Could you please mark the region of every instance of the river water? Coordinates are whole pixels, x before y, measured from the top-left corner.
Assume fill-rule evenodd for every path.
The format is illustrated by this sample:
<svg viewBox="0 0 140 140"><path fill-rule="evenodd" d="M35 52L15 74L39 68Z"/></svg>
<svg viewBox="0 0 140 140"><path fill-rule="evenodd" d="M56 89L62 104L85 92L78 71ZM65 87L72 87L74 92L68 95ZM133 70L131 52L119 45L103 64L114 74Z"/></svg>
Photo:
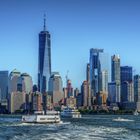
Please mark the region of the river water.
<svg viewBox="0 0 140 140"><path fill-rule="evenodd" d="M62 120L65 122L70 122L70 124L56 125L36 124L29 124L21 123L20 121L20 117L15 117L5 116L7 117L1 116L0 119L0 140L140 140L140 116L126 115L119 116L115 115L92 115L90 116L84 116L80 119L66 119ZM115 121L114 119L118 118L119 117L126 119L128 119L124 121Z"/></svg>

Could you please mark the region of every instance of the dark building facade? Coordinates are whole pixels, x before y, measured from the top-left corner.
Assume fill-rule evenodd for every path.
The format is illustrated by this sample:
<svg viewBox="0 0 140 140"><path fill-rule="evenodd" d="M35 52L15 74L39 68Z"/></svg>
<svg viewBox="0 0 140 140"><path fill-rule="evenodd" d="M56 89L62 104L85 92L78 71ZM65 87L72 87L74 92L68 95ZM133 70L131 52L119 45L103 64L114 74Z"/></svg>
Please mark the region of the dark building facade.
<svg viewBox="0 0 140 140"><path fill-rule="evenodd" d="M133 74L132 67L130 66L121 66L121 83L126 82L124 81L131 82L132 82L133 78Z"/></svg>
<svg viewBox="0 0 140 140"><path fill-rule="evenodd" d="M4 100L7 99L8 93L8 71L0 71L0 100Z"/></svg>
<svg viewBox="0 0 140 140"><path fill-rule="evenodd" d="M136 102L140 102L140 75L135 75L134 78L134 101Z"/></svg>

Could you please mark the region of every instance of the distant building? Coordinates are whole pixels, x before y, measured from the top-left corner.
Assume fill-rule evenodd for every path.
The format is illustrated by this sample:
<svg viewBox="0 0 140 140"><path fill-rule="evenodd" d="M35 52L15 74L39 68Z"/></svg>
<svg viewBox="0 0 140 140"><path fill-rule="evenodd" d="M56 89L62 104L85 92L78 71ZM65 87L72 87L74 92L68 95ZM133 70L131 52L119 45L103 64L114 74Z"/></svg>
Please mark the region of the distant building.
<svg viewBox="0 0 140 140"><path fill-rule="evenodd" d="M116 83L117 82L110 82L112 83L108 83L108 99L109 103L117 103L119 100L120 96L119 95L121 94L118 94L120 90L119 84L118 86Z"/></svg>
<svg viewBox="0 0 140 140"><path fill-rule="evenodd" d="M97 105L102 106L102 105L106 105L107 95L107 94L101 91L102 92L97 93L96 97L97 103Z"/></svg>
<svg viewBox="0 0 140 140"><path fill-rule="evenodd" d="M102 86L101 91L107 94L105 95L108 96L108 71L104 70L101 72L102 77L101 75L102 81Z"/></svg>
<svg viewBox="0 0 140 140"><path fill-rule="evenodd" d="M92 96L95 96L96 98L96 94L101 91L102 87L102 76L101 72L104 70L108 71L108 55L102 51L104 50L102 49L92 49L94 48L90 49L90 81Z"/></svg>
<svg viewBox="0 0 140 140"><path fill-rule="evenodd" d="M73 89L72 85L71 80L68 79L67 82L67 95L68 99L69 97L73 96Z"/></svg>
<svg viewBox="0 0 140 140"><path fill-rule="evenodd" d="M86 107L88 106L88 82L86 81L84 81L81 87L81 91L83 98L82 96L83 100L82 98L83 106Z"/></svg>
<svg viewBox="0 0 140 140"><path fill-rule="evenodd" d="M21 111L25 110L26 105L24 104L26 104L25 99L25 95L27 95L23 92L12 92L10 95L9 110L10 113L23 112Z"/></svg>
<svg viewBox="0 0 140 140"><path fill-rule="evenodd" d="M140 112L140 75L135 75L134 78L134 102L136 103L136 107L139 112Z"/></svg>
<svg viewBox="0 0 140 140"><path fill-rule="evenodd" d="M140 102L140 75L135 75L134 78L134 101L136 102Z"/></svg>
<svg viewBox="0 0 140 140"><path fill-rule="evenodd" d="M8 96L8 71L0 71L0 102L2 100L6 100Z"/></svg>
<svg viewBox="0 0 140 140"><path fill-rule="evenodd" d="M22 91L28 94L31 92L32 92L33 84L32 78L29 74L25 73L22 73L24 74L20 74L22 75L20 76L22 80Z"/></svg>
<svg viewBox="0 0 140 140"><path fill-rule="evenodd" d="M119 55L113 55L111 58L111 72L112 70L111 77L111 81L113 82L120 83L120 59Z"/></svg>
<svg viewBox="0 0 140 140"><path fill-rule="evenodd" d="M82 100L83 97L81 93L79 93L76 98L76 104L77 108L79 108L83 106L83 98Z"/></svg>
<svg viewBox="0 0 140 140"><path fill-rule="evenodd" d="M132 98L134 98L134 94L133 83L133 72L132 67L128 66L121 66L121 102L126 102L126 101L131 102L135 99Z"/></svg>
<svg viewBox="0 0 140 140"><path fill-rule="evenodd" d="M64 98L67 98L68 96L67 92L67 88L63 88Z"/></svg>
<svg viewBox="0 0 140 140"><path fill-rule="evenodd" d="M48 82L51 75L51 37L49 31L46 30L46 17L44 17L44 25L43 32L42 30L39 34L39 59L37 60L39 60L38 64L39 62L38 67L38 85L39 91L42 93L46 93L44 92L48 91Z"/></svg>
<svg viewBox="0 0 140 140"><path fill-rule="evenodd" d="M76 98L77 97L79 93L79 89L77 87L74 91L74 97Z"/></svg>
<svg viewBox="0 0 140 140"><path fill-rule="evenodd" d="M38 90L37 85L33 85L33 92L39 91Z"/></svg>
<svg viewBox="0 0 140 140"><path fill-rule="evenodd" d="M130 82L126 81L124 82L123 82L121 86L123 86L121 88L122 92L121 90L122 94L122 96L121 97L123 98L121 98L122 102L134 102L134 91L133 82Z"/></svg>
<svg viewBox="0 0 140 140"><path fill-rule="evenodd" d="M20 72L15 69L10 73L9 78L9 85L8 83L9 87L8 89L9 91L8 92L9 94L13 92L17 92L18 90L18 80L21 74Z"/></svg>
<svg viewBox="0 0 140 140"><path fill-rule="evenodd" d="M54 106L59 106L59 103L62 98L64 98L63 91L63 90L62 86L63 88L62 79L59 73L58 72L54 72L54 74L53 72L49 80L49 90L50 96L52 93L53 102Z"/></svg>
<svg viewBox="0 0 140 140"><path fill-rule="evenodd" d="M88 108L86 107L91 107L91 95L90 86L87 81L84 81L81 87L82 99L83 108L84 107Z"/></svg>
<svg viewBox="0 0 140 140"><path fill-rule="evenodd" d="M111 74L111 78L112 82L115 82L116 87L116 91L115 95L116 97L115 96L116 100L115 102L118 103L121 101L121 97L120 96L121 92L120 83L121 85L120 77L121 79L120 74L120 59L119 55L113 55L111 58L111 69L112 73Z"/></svg>
<svg viewBox="0 0 140 140"><path fill-rule="evenodd" d="M47 97L47 110L52 110L53 108L53 101L52 96L48 94Z"/></svg>
<svg viewBox="0 0 140 140"><path fill-rule="evenodd" d="M131 82L133 81L133 72L132 67L128 66L121 66L121 83L122 83L126 81Z"/></svg>
<svg viewBox="0 0 140 140"><path fill-rule="evenodd" d="M66 99L66 106L71 107L76 107L77 103L76 105L76 98L75 98L72 96Z"/></svg>
<svg viewBox="0 0 140 140"><path fill-rule="evenodd" d="M90 64L88 62L86 70L86 79L89 84L90 82Z"/></svg>
<svg viewBox="0 0 140 140"><path fill-rule="evenodd" d="M43 103L42 105L43 102L42 97L42 93L38 92L34 92L36 93L32 93L32 108L33 106L32 110L35 111L42 111L43 109Z"/></svg>

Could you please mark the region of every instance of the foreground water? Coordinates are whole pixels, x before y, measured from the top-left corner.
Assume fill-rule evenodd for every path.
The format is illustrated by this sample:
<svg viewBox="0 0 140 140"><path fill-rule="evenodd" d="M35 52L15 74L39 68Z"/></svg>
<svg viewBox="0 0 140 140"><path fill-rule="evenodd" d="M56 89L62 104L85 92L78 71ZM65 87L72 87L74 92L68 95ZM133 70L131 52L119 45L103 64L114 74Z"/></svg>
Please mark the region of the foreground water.
<svg viewBox="0 0 140 140"><path fill-rule="evenodd" d="M58 125L35 124L25 124L20 122L20 117L15 117L5 116L7 117L1 116L0 119L0 140L93 140L91 139L98 140L140 140L140 116L135 116L131 115L125 116L121 116L120 117L125 119L129 119L131 121L113 121L120 116L113 115L93 115L91 116L84 116L83 118L79 119L65 119L64 122L70 122L70 124Z"/></svg>

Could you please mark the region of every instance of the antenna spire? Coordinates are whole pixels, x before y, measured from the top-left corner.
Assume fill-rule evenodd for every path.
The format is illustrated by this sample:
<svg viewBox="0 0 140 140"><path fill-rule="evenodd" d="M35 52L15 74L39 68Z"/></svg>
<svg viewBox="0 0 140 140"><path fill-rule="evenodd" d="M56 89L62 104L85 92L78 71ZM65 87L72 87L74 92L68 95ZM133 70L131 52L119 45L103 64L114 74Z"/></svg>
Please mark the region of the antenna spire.
<svg viewBox="0 0 140 140"><path fill-rule="evenodd" d="M46 14L44 14L44 25L43 28L45 32L46 30Z"/></svg>

